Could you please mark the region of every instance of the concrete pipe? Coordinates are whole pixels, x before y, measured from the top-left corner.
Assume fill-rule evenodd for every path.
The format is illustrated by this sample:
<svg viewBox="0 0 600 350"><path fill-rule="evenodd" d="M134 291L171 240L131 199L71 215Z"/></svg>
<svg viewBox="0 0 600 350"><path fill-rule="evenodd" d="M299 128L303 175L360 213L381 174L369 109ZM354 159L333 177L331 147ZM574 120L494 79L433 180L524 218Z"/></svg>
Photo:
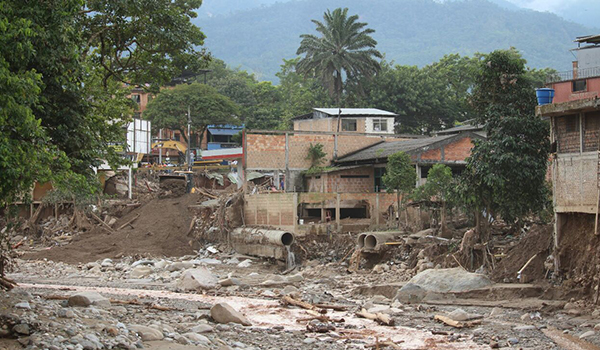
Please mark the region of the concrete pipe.
<svg viewBox="0 0 600 350"><path fill-rule="evenodd" d="M365 244L365 239L367 235L367 233L360 233L357 238L357 242L358 248L364 248Z"/></svg>
<svg viewBox="0 0 600 350"><path fill-rule="evenodd" d="M263 229L259 228L237 228L232 231L230 236L232 245L238 253L264 257L269 257L277 259L285 259L289 250L295 239L293 233L287 231Z"/></svg>
<svg viewBox="0 0 600 350"><path fill-rule="evenodd" d="M370 233L366 233L366 237L364 239L364 249L369 250L378 250L385 246L385 242L390 242L395 240L395 237L401 232L372 232Z"/></svg>

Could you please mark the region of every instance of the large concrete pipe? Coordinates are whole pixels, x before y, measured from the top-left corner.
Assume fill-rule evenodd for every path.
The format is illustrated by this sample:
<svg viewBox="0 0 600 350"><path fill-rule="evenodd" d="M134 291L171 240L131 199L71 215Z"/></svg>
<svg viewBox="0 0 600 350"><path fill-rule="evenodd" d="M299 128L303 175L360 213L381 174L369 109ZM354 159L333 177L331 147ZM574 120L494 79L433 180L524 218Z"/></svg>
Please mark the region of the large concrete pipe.
<svg viewBox="0 0 600 350"><path fill-rule="evenodd" d="M289 248L294 242L294 235L290 232L278 230L273 230L257 228L240 228L233 229L230 236L232 245L238 253L264 257L269 257L282 260L286 259Z"/></svg>
<svg viewBox="0 0 600 350"><path fill-rule="evenodd" d="M357 238L357 242L358 248L364 248L365 244L365 239L367 235L367 233L360 233Z"/></svg>
<svg viewBox="0 0 600 350"><path fill-rule="evenodd" d="M374 232L364 233L363 239L360 234L358 238L358 243L359 247L363 249L367 251L374 251L379 250L384 247L386 242L390 242L394 241L396 237L402 233L398 231L392 231L388 232ZM361 247L361 238L363 242Z"/></svg>

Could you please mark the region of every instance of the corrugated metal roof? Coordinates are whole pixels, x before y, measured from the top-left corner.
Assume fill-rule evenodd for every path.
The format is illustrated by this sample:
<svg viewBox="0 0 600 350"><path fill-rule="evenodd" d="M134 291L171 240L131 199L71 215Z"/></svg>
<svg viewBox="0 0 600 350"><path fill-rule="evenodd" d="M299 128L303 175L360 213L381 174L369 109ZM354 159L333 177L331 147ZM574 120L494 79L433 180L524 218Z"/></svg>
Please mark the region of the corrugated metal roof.
<svg viewBox="0 0 600 350"><path fill-rule="evenodd" d="M377 116L394 117L398 115L391 112L373 108L313 108L313 110L332 116L339 116L337 115L346 116Z"/></svg>
<svg viewBox="0 0 600 350"><path fill-rule="evenodd" d="M458 135L448 135L446 136L440 136L427 138L402 141L386 142L380 143L345 157L340 158L337 162L342 163L374 159L385 159L394 153L402 151L408 153L434 144L457 136Z"/></svg>
<svg viewBox="0 0 600 350"><path fill-rule="evenodd" d="M578 37L574 40L575 42L584 43L591 43L596 44L600 43L600 35L596 34L598 35L590 35L586 36Z"/></svg>
<svg viewBox="0 0 600 350"><path fill-rule="evenodd" d="M442 130L435 132L439 135L448 134L461 132L468 131L475 131L483 129L483 125L478 125L464 124L466 125L462 125Z"/></svg>
<svg viewBox="0 0 600 350"><path fill-rule="evenodd" d="M242 131L242 129L233 129L213 128L208 128L208 131L213 135L235 135Z"/></svg>

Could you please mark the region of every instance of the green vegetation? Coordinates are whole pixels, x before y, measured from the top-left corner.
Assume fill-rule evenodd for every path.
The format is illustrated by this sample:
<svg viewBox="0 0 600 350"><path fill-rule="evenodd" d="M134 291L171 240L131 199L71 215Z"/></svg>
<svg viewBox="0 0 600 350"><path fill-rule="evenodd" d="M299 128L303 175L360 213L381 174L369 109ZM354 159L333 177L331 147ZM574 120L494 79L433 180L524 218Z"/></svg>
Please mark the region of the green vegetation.
<svg viewBox="0 0 600 350"><path fill-rule="evenodd" d="M386 187L388 192L396 191L397 195L398 225L400 225L399 214L404 206L403 203L408 199L407 196L414 190L416 183L416 174L415 169L411 164L410 156L403 152L398 152L389 156L385 174L383 175L382 180Z"/></svg>
<svg viewBox="0 0 600 350"><path fill-rule="evenodd" d="M446 212L452 208L452 197L454 182L451 169L447 166L443 164L434 164L428 172L426 184L416 188L411 195L412 200L423 201L426 207L432 207L431 203L432 199L441 204L440 210L440 220L442 235L446 229Z"/></svg>
<svg viewBox="0 0 600 350"><path fill-rule="evenodd" d="M514 50L499 50L486 55L480 65L480 70L473 94L473 102L478 115L477 121L485 126L488 137L484 140L477 140L467 163L467 168L462 186L464 203L476 212L478 227L481 233L486 234L488 219L481 216L484 211L489 217L500 217L509 223L515 223L529 214L536 214L543 210L547 202L547 188L545 184L545 178L550 147L549 142L549 126L547 122L535 116L534 112L536 104L531 76L526 73L524 59Z"/></svg>
<svg viewBox="0 0 600 350"><path fill-rule="evenodd" d="M340 104L344 88L343 75L348 79L358 79L371 78L380 70L380 63L374 58L382 58L382 54L374 48L377 43L372 37L374 30L366 27L368 23L358 22L359 15L348 16L348 8L337 8L332 12L327 10L324 15L324 23L316 20L312 20L321 36L306 34L301 35L302 40L296 54L306 54L297 64L297 71L305 76L318 76L323 85L327 87L331 97L335 96L337 104Z"/></svg>
<svg viewBox="0 0 600 350"><path fill-rule="evenodd" d="M164 90L148 104L144 116L151 121L154 129L167 128L174 130L179 130L186 143L188 143L187 133L188 113L189 108L191 123L191 130L202 137L204 131L209 124L239 124L239 120L237 116L239 112L239 107L227 97L220 94L213 88L204 84L194 83L179 85L173 88Z"/></svg>
<svg viewBox="0 0 600 350"><path fill-rule="evenodd" d="M326 152L323 151L323 144L319 143L314 144L314 146L311 142L308 149L307 155L305 159L310 161L311 165L311 168L315 168L320 166L323 162L325 157L326 157Z"/></svg>

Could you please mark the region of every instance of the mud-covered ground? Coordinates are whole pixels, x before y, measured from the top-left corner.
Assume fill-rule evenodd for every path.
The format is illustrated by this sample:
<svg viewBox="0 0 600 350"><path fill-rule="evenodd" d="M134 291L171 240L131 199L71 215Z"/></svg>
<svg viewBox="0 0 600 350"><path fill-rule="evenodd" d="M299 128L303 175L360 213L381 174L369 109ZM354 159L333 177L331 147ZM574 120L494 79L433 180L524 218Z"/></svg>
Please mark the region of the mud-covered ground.
<svg viewBox="0 0 600 350"><path fill-rule="evenodd" d="M600 310L582 303L530 298L500 287L495 297L474 293L467 299L442 296L436 300L414 304L405 304L392 300L395 291L412 276L403 266L392 265L350 273L343 264L309 260L286 275L280 274L286 267L271 261L202 249L198 255L175 258L134 259L129 257L74 265L43 260L18 260L15 269L8 277L20 284L10 292L0 293L1 328L0 349L108 349L112 348L185 349L366 349L387 348L381 343L390 340L400 349L486 349L500 347L531 349L596 349L600 342ZM183 291L181 281L184 271L192 268L206 269L218 282L215 287L196 291ZM219 324L212 319L210 310L213 304L225 302L246 316L252 325L247 327L237 323ZM341 306L343 311L328 310L326 314L330 322L307 320L322 315L317 311L282 304L285 295L313 304ZM83 307L69 306L68 297L84 291L95 291L110 300L110 304ZM447 315L459 308L472 316L480 316L463 328L449 326L433 319L437 315ZM363 308L370 312L388 314L396 326L387 326L355 315ZM151 328L152 337L139 332L139 326Z"/></svg>

